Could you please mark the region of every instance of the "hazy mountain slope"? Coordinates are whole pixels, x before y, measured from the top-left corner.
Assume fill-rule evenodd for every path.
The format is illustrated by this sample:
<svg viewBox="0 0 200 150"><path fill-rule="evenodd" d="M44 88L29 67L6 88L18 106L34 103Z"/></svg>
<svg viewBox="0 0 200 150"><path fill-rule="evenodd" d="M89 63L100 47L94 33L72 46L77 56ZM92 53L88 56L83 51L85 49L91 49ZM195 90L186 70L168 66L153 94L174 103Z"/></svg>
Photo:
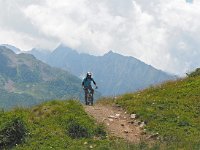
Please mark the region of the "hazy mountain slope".
<svg viewBox="0 0 200 150"><path fill-rule="evenodd" d="M21 50L18 48L12 45L6 44L1 44L0 46L2 46L6 47L16 53L16 54L21 53Z"/></svg>
<svg viewBox="0 0 200 150"><path fill-rule="evenodd" d="M165 81L165 80L174 79L174 77L162 71L156 69L132 57L127 57L116 53L110 52L102 56L94 56L86 54L80 54L74 50L61 45L52 52L47 61L48 64L67 70L75 75L80 77L84 77L86 72L90 71L93 72L94 76L99 87L100 92L104 95L111 95L122 94L122 93L134 91L145 88L145 87Z"/></svg>
<svg viewBox="0 0 200 150"><path fill-rule="evenodd" d="M82 98L81 80L69 73L60 69L53 68L38 60L33 56L29 54L16 54L10 50L5 47L0 47L0 90L1 88L0 101L1 107L7 107L12 106L15 104L23 105L25 106L35 104L45 100L56 99L78 98Z"/></svg>
<svg viewBox="0 0 200 150"><path fill-rule="evenodd" d="M42 60L44 62L46 62L51 52L49 51L39 49L33 48L32 50L28 51L26 51L26 53L34 55L37 59Z"/></svg>

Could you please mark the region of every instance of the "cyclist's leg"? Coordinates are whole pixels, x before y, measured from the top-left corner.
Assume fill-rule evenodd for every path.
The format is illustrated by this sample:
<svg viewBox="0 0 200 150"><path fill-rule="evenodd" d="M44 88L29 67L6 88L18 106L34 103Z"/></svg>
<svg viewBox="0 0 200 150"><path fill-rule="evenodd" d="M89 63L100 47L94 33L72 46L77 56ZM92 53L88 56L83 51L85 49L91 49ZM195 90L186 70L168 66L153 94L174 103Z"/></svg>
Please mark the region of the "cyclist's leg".
<svg viewBox="0 0 200 150"><path fill-rule="evenodd" d="M86 88L84 89L85 93L85 104L88 105L87 94L88 96L88 89Z"/></svg>
<svg viewBox="0 0 200 150"><path fill-rule="evenodd" d="M93 105L93 100L94 88L93 90L92 85L89 89L92 95L91 101L91 105Z"/></svg>

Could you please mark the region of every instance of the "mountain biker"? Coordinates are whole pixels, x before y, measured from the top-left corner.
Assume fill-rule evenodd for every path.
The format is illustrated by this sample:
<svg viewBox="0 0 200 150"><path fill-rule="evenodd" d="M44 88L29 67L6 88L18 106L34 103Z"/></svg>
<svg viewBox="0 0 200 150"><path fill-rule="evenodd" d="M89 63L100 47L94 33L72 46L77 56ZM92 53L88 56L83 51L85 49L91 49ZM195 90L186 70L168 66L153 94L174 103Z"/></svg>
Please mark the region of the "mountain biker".
<svg viewBox="0 0 200 150"><path fill-rule="evenodd" d="M92 102L93 100L94 89L92 87L91 83L92 81L95 86L97 89L96 83L92 77L92 73L91 72L87 72L86 77L87 78L84 78L82 82L82 86L85 92L85 104L88 105L89 105L88 101L87 100L87 95L89 91L91 92L92 96Z"/></svg>

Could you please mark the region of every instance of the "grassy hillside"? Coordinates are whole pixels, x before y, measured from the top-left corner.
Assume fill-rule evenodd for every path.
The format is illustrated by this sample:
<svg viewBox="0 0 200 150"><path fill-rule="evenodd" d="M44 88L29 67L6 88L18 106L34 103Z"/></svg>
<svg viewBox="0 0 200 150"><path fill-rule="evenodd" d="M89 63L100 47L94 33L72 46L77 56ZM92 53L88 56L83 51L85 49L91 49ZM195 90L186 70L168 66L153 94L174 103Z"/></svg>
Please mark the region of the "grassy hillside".
<svg viewBox="0 0 200 150"><path fill-rule="evenodd" d="M153 87L147 89L136 93L123 95L116 99L116 103L120 105L130 113L135 113L138 115L139 119L147 123L146 128L150 133L158 133L160 137L160 142L167 144L168 149L175 149L179 148L190 149L200 149L200 80L199 71L197 68L196 72L191 73L187 78L169 82Z"/></svg>
<svg viewBox="0 0 200 150"><path fill-rule="evenodd" d="M64 102L52 101L35 107L31 109L17 109L13 111L4 113L5 112L1 112L1 118L0 122L1 124L0 129L1 127L0 133L2 134L5 129L12 125L14 128L14 123L16 120L22 124L23 124L23 132L18 131L18 136L22 137L24 143L20 145L20 139L18 145L14 148L19 149L25 149L23 150L32 149L56 149L77 148L83 145L84 147L84 142L88 140L92 140L92 137L95 136L98 138L105 138L106 134L101 126L94 125L94 121L92 120L86 115L81 106L78 102L72 101ZM18 137L14 136L14 132L11 132L7 129L7 132L9 132L9 136L6 140L0 136L0 147L6 147L9 145L13 145L8 142L7 145L5 141L10 141L14 137L18 140ZM92 143L95 144L95 140L93 140ZM82 137L86 139L82 141ZM21 132L22 136L19 136ZM75 141L78 144L74 144ZM85 145L86 148L89 145Z"/></svg>
<svg viewBox="0 0 200 150"><path fill-rule="evenodd" d="M112 150L119 149L117 150L131 149L140 149L147 146L143 144L131 145L118 139L107 136L107 135L104 129L104 126L96 124L94 120L89 117L85 112L82 105L77 101L50 101L52 102L47 102L29 109L23 109L19 108L12 111L6 112L0 111L0 149L4 149L29 150L38 149L42 150L53 149L62 150L66 149L71 150L78 150L76 149L85 150L91 149L104 150Z"/></svg>
<svg viewBox="0 0 200 150"><path fill-rule="evenodd" d="M83 91L81 87L81 80L68 72L63 70L51 67L44 63L38 60L33 56L29 54L16 54L9 49L0 46L0 108L8 109L18 105L21 106L31 106L48 100L57 99L62 99L60 100L69 99L78 99L83 100L83 95L84 97Z"/></svg>

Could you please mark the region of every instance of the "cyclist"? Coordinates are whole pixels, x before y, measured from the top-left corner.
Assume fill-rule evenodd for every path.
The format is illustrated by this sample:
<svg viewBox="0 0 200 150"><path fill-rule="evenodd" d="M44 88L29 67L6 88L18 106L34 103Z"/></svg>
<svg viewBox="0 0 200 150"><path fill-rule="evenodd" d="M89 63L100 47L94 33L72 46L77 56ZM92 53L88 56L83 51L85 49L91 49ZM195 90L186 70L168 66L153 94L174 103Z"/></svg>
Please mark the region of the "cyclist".
<svg viewBox="0 0 200 150"><path fill-rule="evenodd" d="M85 92L85 104L88 105L89 105L87 98L87 95L89 91L88 91L89 89L92 94L92 103L93 101L94 88L93 90L91 83L92 81L95 86L97 89L96 83L92 77L92 73L90 72L89 71L86 75L86 79L85 77L82 82L82 86Z"/></svg>

